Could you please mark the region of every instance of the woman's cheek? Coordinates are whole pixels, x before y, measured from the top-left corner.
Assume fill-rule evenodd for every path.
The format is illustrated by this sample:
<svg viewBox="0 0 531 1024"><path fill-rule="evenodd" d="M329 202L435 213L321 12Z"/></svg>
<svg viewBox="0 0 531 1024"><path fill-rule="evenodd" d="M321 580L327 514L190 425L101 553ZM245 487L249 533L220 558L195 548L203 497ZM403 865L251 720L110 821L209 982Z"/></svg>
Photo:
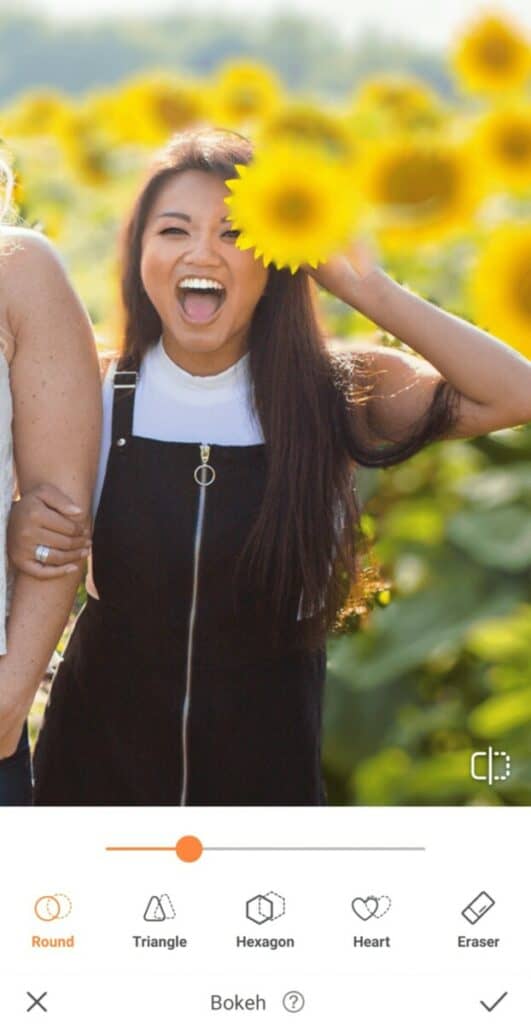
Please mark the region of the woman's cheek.
<svg viewBox="0 0 531 1024"><path fill-rule="evenodd" d="M147 248L142 257L140 267L140 275L146 291L153 291L163 282L165 274L168 273L171 261L154 247L152 248Z"/></svg>

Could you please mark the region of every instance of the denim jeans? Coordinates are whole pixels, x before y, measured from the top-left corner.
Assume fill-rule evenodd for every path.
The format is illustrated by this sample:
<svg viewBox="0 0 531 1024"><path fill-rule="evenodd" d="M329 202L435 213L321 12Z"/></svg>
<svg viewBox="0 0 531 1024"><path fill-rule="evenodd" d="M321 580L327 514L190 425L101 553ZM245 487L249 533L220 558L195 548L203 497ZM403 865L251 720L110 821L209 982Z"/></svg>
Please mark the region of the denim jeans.
<svg viewBox="0 0 531 1024"><path fill-rule="evenodd" d="M25 724L19 744L14 754L6 758L0 760L0 806L21 806L32 805L32 782L30 752L27 725Z"/></svg>

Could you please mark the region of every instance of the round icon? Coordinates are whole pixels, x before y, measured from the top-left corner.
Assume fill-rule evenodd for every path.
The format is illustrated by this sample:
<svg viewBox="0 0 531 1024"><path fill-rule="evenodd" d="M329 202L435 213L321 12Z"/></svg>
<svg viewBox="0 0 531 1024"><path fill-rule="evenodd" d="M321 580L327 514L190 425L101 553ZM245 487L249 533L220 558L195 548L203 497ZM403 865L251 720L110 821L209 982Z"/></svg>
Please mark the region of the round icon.
<svg viewBox="0 0 531 1024"><path fill-rule="evenodd" d="M41 921L48 922L64 919L71 913L72 905L69 897L64 894L56 894L41 897L36 901L34 909L35 914Z"/></svg>
<svg viewBox="0 0 531 1024"><path fill-rule="evenodd" d="M301 992L293 990L286 993L283 998L282 1003L284 1009L291 1013L296 1013L301 1011L305 1005L305 999Z"/></svg>

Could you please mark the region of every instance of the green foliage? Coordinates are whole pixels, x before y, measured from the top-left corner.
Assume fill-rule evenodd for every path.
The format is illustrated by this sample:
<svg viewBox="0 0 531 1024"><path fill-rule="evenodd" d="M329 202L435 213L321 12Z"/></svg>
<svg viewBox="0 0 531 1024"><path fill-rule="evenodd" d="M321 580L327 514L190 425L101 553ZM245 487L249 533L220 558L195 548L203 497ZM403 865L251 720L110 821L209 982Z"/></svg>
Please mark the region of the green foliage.
<svg viewBox="0 0 531 1024"><path fill-rule="evenodd" d="M368 804L519 804L531 801L531 577L531 426L468 441L433 444L406 463L386 471L361 471L378 478L378 485L369 489L363 514L374 519L377 553L386 573L394 582L394 598L389 607L374 609L367 623L350 635L329 638L329 681L326 711L325 761L332 802ZM511 753L514 766L512 779L489 788L470 779L470 754L490 743Z"/></svg>

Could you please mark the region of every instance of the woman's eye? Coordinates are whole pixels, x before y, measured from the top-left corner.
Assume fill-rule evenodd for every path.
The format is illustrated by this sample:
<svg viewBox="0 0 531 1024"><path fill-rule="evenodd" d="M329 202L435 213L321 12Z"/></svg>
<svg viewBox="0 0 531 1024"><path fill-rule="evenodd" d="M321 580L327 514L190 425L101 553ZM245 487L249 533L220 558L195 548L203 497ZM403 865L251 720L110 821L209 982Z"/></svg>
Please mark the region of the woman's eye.
<svg viewBox="0 0 531 1024"><path fill-rule="evenodd" d="M175 226L171 226L164 229L160 232L161 235L176 234L186 234L185 230L179 227ZM224 235L227 235L233 238L237 238L241 232L237 229L232 229L225 232L224 231Z"/></svg>

